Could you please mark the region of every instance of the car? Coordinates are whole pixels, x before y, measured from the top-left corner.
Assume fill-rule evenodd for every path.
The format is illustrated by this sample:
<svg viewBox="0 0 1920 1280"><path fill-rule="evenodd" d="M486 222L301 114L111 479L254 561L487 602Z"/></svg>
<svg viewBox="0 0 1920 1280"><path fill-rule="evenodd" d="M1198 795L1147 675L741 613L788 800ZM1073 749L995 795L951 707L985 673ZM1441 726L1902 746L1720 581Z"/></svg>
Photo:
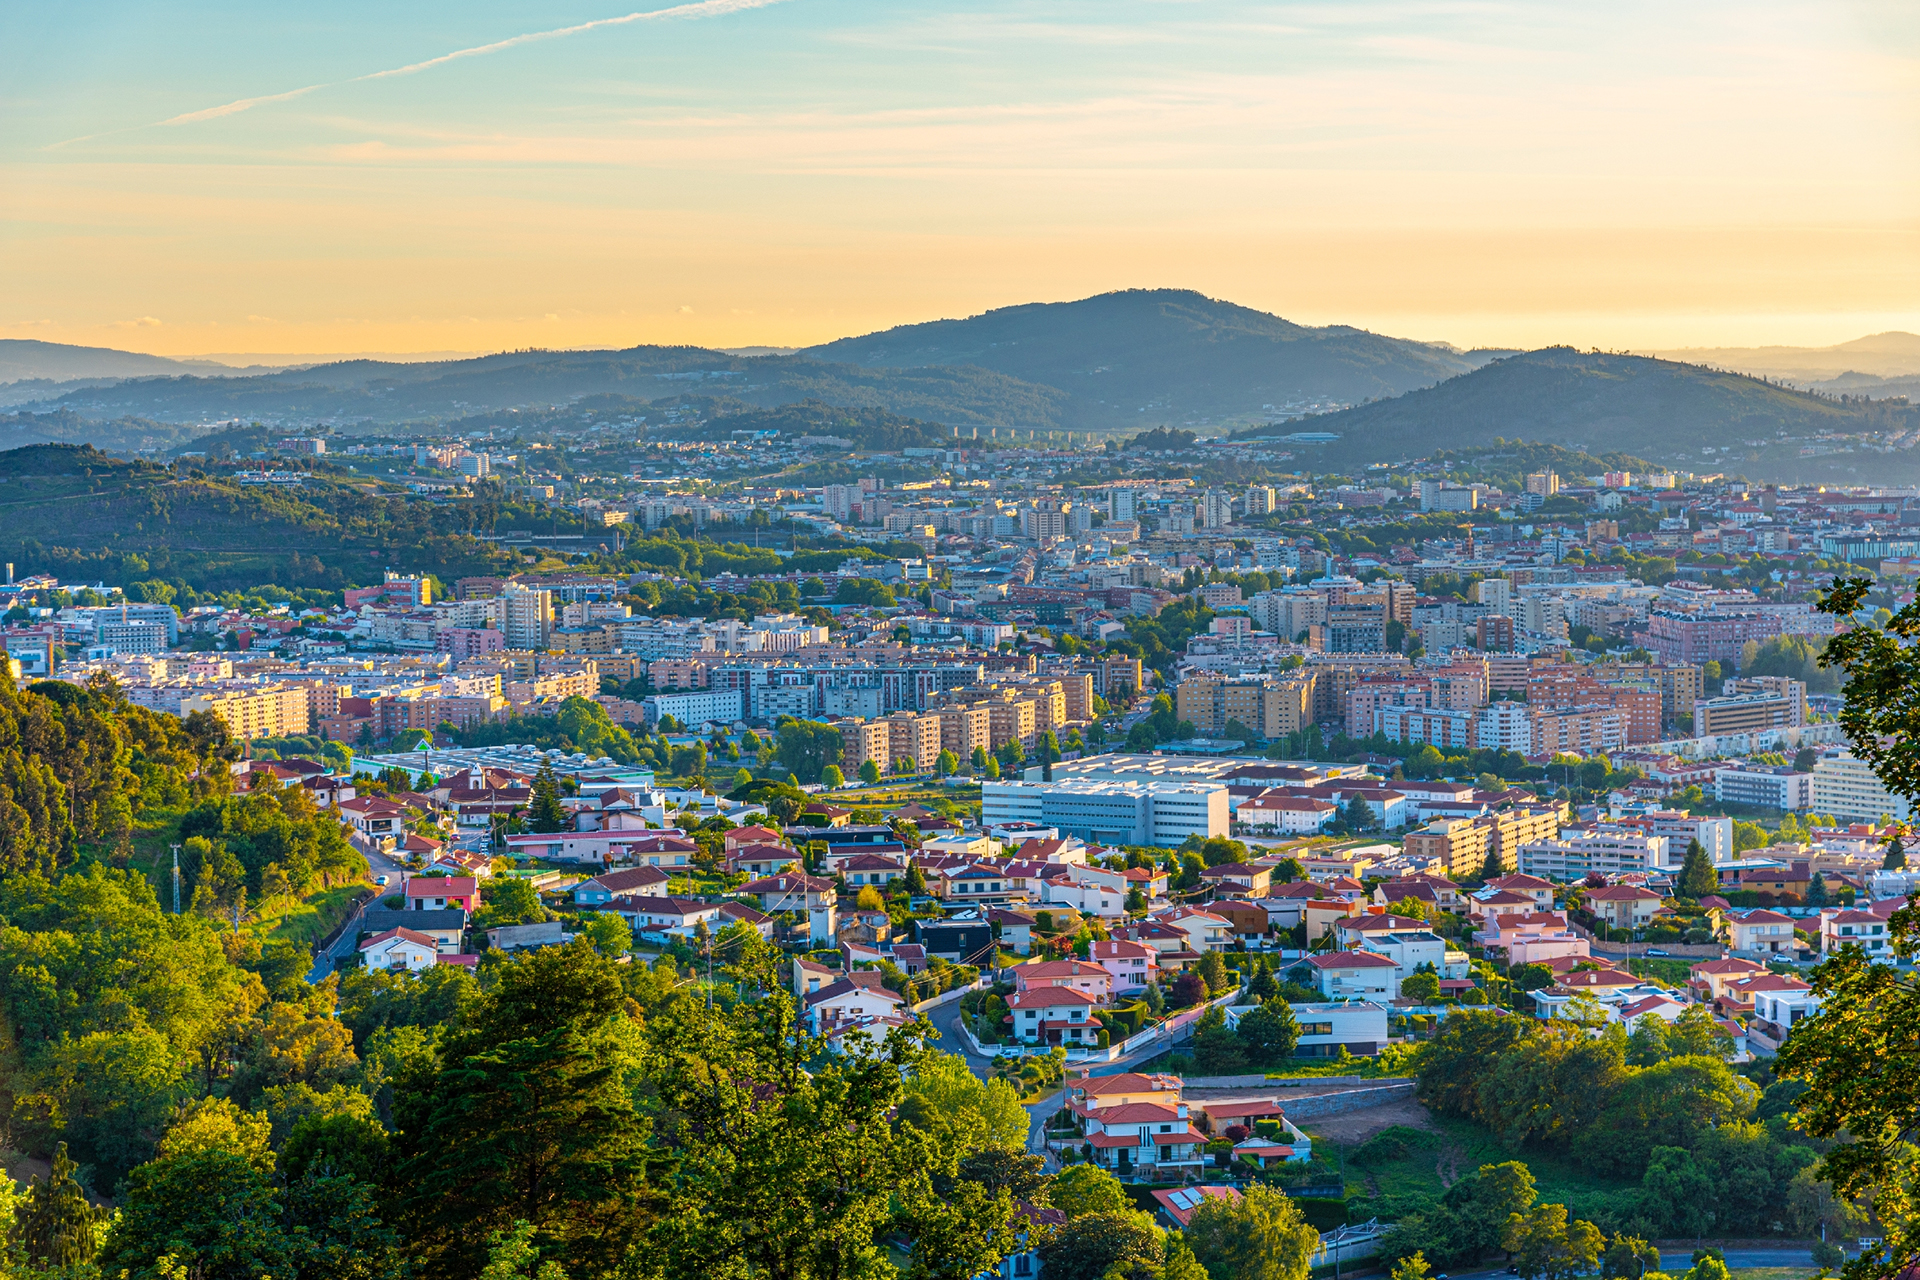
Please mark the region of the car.
<svg viewBox="0 0 1920 1280"><path fill-rule="evenodd" d="M1654 948L1650 948L1645 954L1649 957L1667 957L1671 954L1666 950Z"/></svg>
<svg viewBox="0 0 1920 1280"><path fill-rule="evenodd" d="M375 878L376 885L383 886L389 884L389 875L382 874Z"/></svg>

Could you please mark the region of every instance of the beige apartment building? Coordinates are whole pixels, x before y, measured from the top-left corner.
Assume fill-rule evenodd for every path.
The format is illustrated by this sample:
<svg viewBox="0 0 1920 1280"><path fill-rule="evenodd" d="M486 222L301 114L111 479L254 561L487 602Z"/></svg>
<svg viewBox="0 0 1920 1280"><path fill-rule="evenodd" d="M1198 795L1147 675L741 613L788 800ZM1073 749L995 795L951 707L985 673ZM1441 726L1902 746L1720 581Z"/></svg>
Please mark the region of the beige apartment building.
<svg viewBox="0 0 1920 1280"><path fill-rule="evenodd" d="M207 711L219 717L235 737L243 739L304 735L310 731L309 690L304 686L272 685L252 690L229 690L192 695L182 700L181 713L183 717L197 711Z"/></svg>

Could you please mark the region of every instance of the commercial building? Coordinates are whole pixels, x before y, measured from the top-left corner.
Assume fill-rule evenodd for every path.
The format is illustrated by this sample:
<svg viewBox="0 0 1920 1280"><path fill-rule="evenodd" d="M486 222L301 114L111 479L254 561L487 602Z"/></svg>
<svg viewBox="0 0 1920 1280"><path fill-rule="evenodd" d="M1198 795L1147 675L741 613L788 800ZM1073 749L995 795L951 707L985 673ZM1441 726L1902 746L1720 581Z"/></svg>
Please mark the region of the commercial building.
<svg viewBox="0 0 1920 1280"><path fill-rule="evenodd" d="M1229 832L1229 795L1226 785L1210 782L1066 779L1049 783L1030 781L987 781L983 786L982 826L992 827L1014 822L1031 822L1092 843L1176 848L1190 836L1226 836Z"/></svg>

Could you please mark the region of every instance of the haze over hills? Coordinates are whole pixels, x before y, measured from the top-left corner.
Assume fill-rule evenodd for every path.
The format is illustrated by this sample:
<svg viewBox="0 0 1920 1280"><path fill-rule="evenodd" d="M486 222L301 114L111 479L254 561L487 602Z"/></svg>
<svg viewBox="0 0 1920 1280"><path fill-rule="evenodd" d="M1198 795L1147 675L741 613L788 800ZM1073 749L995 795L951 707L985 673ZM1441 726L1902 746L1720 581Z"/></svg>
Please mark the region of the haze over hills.
<svg viewBox="0 0 1920 1280"><path fill-rule="evenodd" d="M1302 426L1339 437L1325 444L1300 444L1298 456L1316 469L1331 470L1424 456L1436 448L1469 448L1515 438L1598 452L1636 454L1658 464L1691 470L1733 470L1768 479L1861 468L1858 454L1803 460L1801 450L1818 434L1875 432L1889 440L1920 428L1920 411L1904 405L1849 405L1741 375L1645 357L1551 348L1501 359L1445 383L1389 400L1315 418ZM1920 471L1920 460L1905 451L1867 466L1871 481ZM1278 428L1240 433L1245 436L1274 435Z"/></svg>
<svg viewBox="0 0 1920 1280"><path fill-rule="evenodd" d="M1893 330L1822 348L1775 346L1744 348L1687 348L1649 352L1659 358L1775 377L1801 384L1818 384L1848 373L1887 379L1920 376L1920 335Z"/></svg>
<svg viewBox="0 0 1920 1280"><path fill-rule="evenodd" d="M1493 353L1465 354L1443 345L1390 338L1343 326L1312 328L1185 290L1134 290L1060 304L1034 304L842 340L796 354L716 352L698 348L640 347L625 351L526 351L447 361L347 360L256 376L200 376L59 389L45 403L92 417L140 416L166 421L243 416L353 418L388 422L464 416L489 409L558 403L583 395L620 394L646 399L693 384L767 407L807 398L956 425L1125 431L1162 423L1251 422L1277 411L1357 402L1427 386L1480 365Z"/></svg>
<svg viewBox="0 0 1920 1280"><path fill-rule="evenodd" d="M1314 401L1347 403L1400 394L1476 368L1489 357L1434 344L1386 337L1344 326L1313 328L1187 290L1126 290L1066 303L1036 303L997 309L965 319L928 322L830 342L805 351L812 357L887 369L969 364L1057 388L1071 396L1072 425L1101 428L1260 414L1264 407L1303 406Z"/></svg>
<svg viewBox="0 0 1920 1280"><path fill-rule="evenodd" d="M1066 303L1019 306L839 340L797 353L752 354L649 345L622 351L520 351L449 360L342 360L307 368L206 374L157 357L18 341L1 347L22 368L57 372L108 367L115 357L142 375L69 385L47 396L38 383L15 383L15 398L41 397L7 422L0 443L64 439L135 450L187 448L200 423L239 419L286 431L315 423L535 429L594 403L668 431L663 410L690 396L761 418L735 425L847 436L826 422L858 425L859 448L988 436L991 430L1132 432L1161 425L1222 429L1280 419L1314 406L1363 403L1270 432L1329 431L1339 440L1301 446L1300 462L1315 469L1355 466L1518 437L1640 455L1667 466L1825 477L1859 462L1804 462L1803 445L1819 432L1901 432L1920 425L1905 405L1857 402L1920 391L1920 378L1851 372L1825 377L1822 397L1692 363L1555 348L1518 355L1395 339L1341 326L1313 328L1183 290L1132 290ZM1920 338L1894 332L1822 350L1755 349L1889 369L1920 352Z"/></svg>

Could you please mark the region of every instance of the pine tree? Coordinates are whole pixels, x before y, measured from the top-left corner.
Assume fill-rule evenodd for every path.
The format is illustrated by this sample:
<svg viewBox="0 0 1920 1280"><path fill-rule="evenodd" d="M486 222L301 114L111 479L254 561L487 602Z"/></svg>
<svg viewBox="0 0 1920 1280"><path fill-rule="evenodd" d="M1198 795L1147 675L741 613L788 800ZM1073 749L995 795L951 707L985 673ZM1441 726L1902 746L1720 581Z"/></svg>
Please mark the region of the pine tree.
<svg viewBox="0 0 1920 1280"><path fill-rule="evenodd" d="M1828 905L1829 901L1829 895L1826 883L1822 874L1816 871L1811 876L1806 894L1805 905L1810 908Z"/></svg>
<svg viewBox="0 0 1920 1280"><path fill-rule="evenodd" d="M529 823L532 831L543 834L556 833L565 829L567 815L560 801L557 779L550 764L543 763L532 784L532 800L529 816Z"/></svg>
<svg viewBox="0 0 1920 1280"><path fill-rule="evenodd" d="M1883 860L1882 870L1901 871L1907 868L1907 859L1900 833L1896 830L1888 844Z"/></svg>
<svg viewBox="0 0 1920 1280"><path fill-rule="evenodd" d="M1258 962L1258 967L1252 979L1249 989L1252 994L1258 997L1264 1002L1271 1000L1278 995L1279 987L1269 962L1263 960Z"/></svg>
<svg viewBox="0 0 1920 1280"><path fill-rule="evenodd" d="M1680 896L1696 900L1714 891L1718 886L1718 879L1703 847L1698 840L1690 840L1677 886Z"/></svg>
<svg viewBox="0 0 1920 1280"><path fill-rule="evenodd" d="M96 1224L101 1216L72 1175L78 1166L67 1154L67 1144L58 1143L48 1177L34 1180L18 1217L17 1234L28 1258L44 1268L77 1268L92 1262L97 1248Z"/></svg>

